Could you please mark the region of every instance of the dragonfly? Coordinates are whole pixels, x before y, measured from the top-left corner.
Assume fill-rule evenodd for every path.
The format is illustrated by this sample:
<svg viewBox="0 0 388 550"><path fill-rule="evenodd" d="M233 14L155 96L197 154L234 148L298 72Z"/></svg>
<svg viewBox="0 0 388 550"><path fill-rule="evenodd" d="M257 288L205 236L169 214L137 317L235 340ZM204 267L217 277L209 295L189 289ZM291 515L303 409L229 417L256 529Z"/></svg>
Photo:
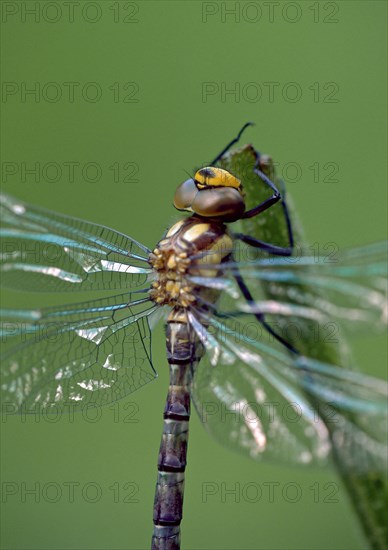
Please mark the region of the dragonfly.
<svg viewBox="0 0 388 550"><path fill-rule="evenodd" d="M158 377L152 362L151 333L157 322L164 320L170 378L163 418L163 431L159 451L153 517L152 550L179 550L189 427L192 402L206 430L220 443L257 461L265 459L301 465L327 465L333 453L333 425L337 439L349 436L362 442L364 456L356 456L349 466L356 471L386 471L386 426L388 386L384 381L340 365L309 356L281 332L278 321L299 320L302 327L316 325L331 319L367 331L383 329L387 323L386 283L387 243L377 243L344 251L333 264L304 253L294 260L294 236L285 194L263 171L264 156L255 150L254 172L270 196L249 209L246 205L243 181L218 165L251 123L247 123L218 156L177 187L174 198L175 209L186 213L152 249L110 228L39 208L3 193L1 197L1 282L4 287L28 292L121 291L112 295L58 307L1 310L2 357L1 366L2 410L9 414L61 407L77 411L92 403L101 406L120 400ZM269 210L276 204L281 205L289 240L282 247L232 228ZM276 286L278 297L272 300L258 293L259 284ZM283 411L293 411L294 421L290 423ZM327 420L335 416L335 422L330 429ZM315 292L303 292L306 284Z"/></svg>

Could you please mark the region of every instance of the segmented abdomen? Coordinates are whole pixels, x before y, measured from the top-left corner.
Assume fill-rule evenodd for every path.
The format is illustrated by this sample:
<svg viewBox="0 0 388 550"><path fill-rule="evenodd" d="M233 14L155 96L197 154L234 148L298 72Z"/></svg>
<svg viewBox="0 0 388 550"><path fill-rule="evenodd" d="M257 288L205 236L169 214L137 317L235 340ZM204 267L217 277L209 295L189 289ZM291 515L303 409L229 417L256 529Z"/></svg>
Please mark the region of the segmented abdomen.
<svg viewBox="0 0 388 550"><path fill-rule="evenodd" d="M228 258L231 252L232 242L224 225L195 217L191 217L174 225L154 251L150 258L158 277L151 291L151 296L156 303L169 305L173 308L168 318L166 332L166 343L167 357L170 367L170 380L164 415L163 433L159 451L157 480L154 505L154 529L152 541L152 550L180 550L180 525L182 518L184 487L184 475L186 464L190 410L190 395L192 378L204 349L188 320L187 312L188 308L207 309L206 303L215 303L219 293L213 289L193 283L189 276L216 277L219 271L215 266Z"/></svg>

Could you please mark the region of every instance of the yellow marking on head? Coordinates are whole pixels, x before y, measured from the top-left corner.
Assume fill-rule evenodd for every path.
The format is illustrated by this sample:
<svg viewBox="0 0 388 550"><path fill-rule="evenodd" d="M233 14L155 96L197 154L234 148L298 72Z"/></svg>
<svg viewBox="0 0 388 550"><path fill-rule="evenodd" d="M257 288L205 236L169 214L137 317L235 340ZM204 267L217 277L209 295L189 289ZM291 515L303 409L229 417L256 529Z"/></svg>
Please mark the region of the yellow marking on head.
<svg viewBox="0 0 388 550"><path fill-rule="evenodd" d="M241 190L241 182L234 176L227 171L221 168L215 167L206 167L197 171L194 177L194 179L199 189L206 187L232 187Z"/></svg>
<svg viewBox="0 0 388 550"><path fill-rule="evenodd" d="M187 231L185 231L183 236L186 241L193 242L201 235L210 229L210 225L206 223L198 223L189 228Z"/></svg>

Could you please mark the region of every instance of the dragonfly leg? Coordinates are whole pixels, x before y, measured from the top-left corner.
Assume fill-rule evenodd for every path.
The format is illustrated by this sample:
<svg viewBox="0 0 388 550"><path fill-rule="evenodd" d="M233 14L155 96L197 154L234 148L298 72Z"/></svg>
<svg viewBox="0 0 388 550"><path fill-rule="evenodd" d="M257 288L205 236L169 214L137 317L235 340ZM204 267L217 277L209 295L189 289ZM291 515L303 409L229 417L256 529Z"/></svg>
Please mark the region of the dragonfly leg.
<svg viewBox="0 0 388 550"><path fill-rule="evenodd" d="M288 246L284 247L265 242L248 235L241 233L234 233L233 237L240 240L253 247L258 248L277 256L292 256L294 245L294 239L290 216L285 198L285 187L282 181L282 194L273 182L259 169L261 157L260 153L255 150L256 158L256 162L254 167L254 171L269 187L273 192L272 196L261 203L244 214L243 219L255 217L255 216L268 209L280 201L285 219L287 228L288 240ZM265 320L264 314L260 313L254 313L256 318L270 334L280 342L290 351L297 354L299 353L294 347L275 331L270 326ZM237 268L235 273L235 277L242 293L249 304L253 304L254 300L240 273Z"/></svg>
<svg viewBox="0 0 388 550"><path fill-rule="evenodd" d="M255 124L251 122L248 122L244 124L244 125L241 129L238 134L233 140L229 142L225 148L211 161L210 166L214 166L229 149L236 143L240 140L241 136L247 127L252 126Z"/></svg>
<svg viewBox="0 0 388 550"><path fill-rule="evenodd" d="M290 216L285 198L285 187L282 181L282 194L274 183L259 169L261 158L260 152L255 151L256 157L256 162L253 170L273 192L272 196L259 204L255 207L245 212L241 219L252 218L273 206L280 201L285 219L287 228L288 240L289 243L287 247L281 247L262 241L251 236L240 233L233 234L235 238L240 240L251 246L262 249L274 255L287 256L292 255L294 244L294 239Z"/></svg>
<svg viewBox="0 0 388 550"><path fill-rule="evenodd" d="M259 248L274 255L281 256L291 256L293 252L293 243L287 247L283 247L279 246L259 240L251 236L240 233L234 233L233 237L255 248Z"/></svg>
<svg viewBox="0 0 388 550"><path fill-rule="evenodd" d="M300 352L295 348L286 340L281 336L265 321L265 317L263 313L253 313L256 318L269 333L282 344L291 352L295 354L300 354ZM242 293L248 304L254 304L254 300L253 297L245 283L236 266L236 270L234 276L239 287Z"/></svg>

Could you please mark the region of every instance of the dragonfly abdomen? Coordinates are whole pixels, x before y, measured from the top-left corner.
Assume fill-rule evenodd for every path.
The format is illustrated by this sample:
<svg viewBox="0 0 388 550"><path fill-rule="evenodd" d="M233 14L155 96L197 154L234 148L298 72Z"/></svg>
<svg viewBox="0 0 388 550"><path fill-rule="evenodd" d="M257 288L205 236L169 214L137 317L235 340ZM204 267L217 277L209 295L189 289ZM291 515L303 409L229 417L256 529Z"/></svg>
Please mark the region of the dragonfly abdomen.
<svg viewBox="0 0 388 550"><path fill-rule="evenodd" d="M150 296L157 304L168 305L173 308L168 318L166 333L166 343L167 357L170 368L170 381L165 407L163 433L159 451L158 472L154 505L154 531L152 541L152 550L180 550L180 525L182 518L184 487L184 475L186 464L190 410L190 396L192 377L197 364L205 351L189 322L187 311L192 307L206 311L206 304L215 302L220 294L216 289L197 285L190 280L190 276L215 277L219 271L219 264L230 256L232 248L232 240L226 232L226 227L223 223L205 219L198 216L192 216L175 224L168 232L165 238L159 242L149 259L157 274L157 278L150 292Z"/></svg>
<svg viewBox="0 0 388 550"><path fill-rule="evenodd" d="M154 531L152 541L152 550L178 550L180 546L180 525L182 518L184 487L184 475L186 464L190 410L190 394L192 377L196 366L203 352L203 348L193 337L184 308L175 308L171 313L168 319L166 333L166 344L168 361L170 366L170 380L164 414L164 423L158 461L158 473L154 505Z"/></svg>

